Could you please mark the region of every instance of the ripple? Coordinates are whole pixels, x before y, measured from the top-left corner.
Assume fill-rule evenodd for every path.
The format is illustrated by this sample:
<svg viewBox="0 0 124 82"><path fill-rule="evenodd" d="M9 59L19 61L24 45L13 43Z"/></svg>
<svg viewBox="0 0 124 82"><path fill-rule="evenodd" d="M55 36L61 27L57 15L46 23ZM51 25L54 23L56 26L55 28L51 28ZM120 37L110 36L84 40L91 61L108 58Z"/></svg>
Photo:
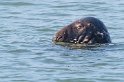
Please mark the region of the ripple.
<svg viewBox="0 0 124 82"><path fill-rule="evenodd" d="M31 6L36 4L24 2L0 2L0 6Z"/></svg>
<svg viewBox="0 0 124 82"><path fill-rule="evenodd" d="M0 18L0 29L1 27L0 34L0 58L1 62L0 67L0 82L9 82L11 81L18 82L48 82L94 82L98 81L99 82L106 82L110 81L115 82L123 82L124 78L123 79L124 73L124 48L123 21L124 17L123 12L124 11L123 6L123 0L116 1L112 0L106 1L108 0L86 0L88 1L82 0L0 0L0 9L1 13ZM52 44L52 38L56 32L64 26L73 21L80 18L84 17L87 16L94 16L101 19L107 26L110 32L113 43L106 45L91 45L89 46L76 44L70 45L71 44L63 45L59 45Z"/></svg>
<svg viewBox="0 0 124 82"><path fill-rule="evenodd" d="M25 49L16 49L14 50L9 50L8 53L16 53L14 54L18 53L17 54L30 52L32 51Z"/></svg>

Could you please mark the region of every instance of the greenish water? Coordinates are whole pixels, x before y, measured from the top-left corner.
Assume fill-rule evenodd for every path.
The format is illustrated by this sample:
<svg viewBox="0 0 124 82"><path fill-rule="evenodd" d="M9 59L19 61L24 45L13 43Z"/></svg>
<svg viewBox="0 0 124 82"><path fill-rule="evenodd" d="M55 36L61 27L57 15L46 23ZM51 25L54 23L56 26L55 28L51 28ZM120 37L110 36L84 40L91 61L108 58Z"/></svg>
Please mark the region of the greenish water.
<svg viewBox="0 0 124 82"><path fill-rule="evenodd" d="M65 0L0 0L0 82L124 82L124 37L123 33L124 29L124 1L122 0ZM51 40L55 33L64 26L70 23L75 20L87 16L93 16L98 18L103 21L108 28L112 39L113 44L90 48L74 49L53 44Z"/></svg>

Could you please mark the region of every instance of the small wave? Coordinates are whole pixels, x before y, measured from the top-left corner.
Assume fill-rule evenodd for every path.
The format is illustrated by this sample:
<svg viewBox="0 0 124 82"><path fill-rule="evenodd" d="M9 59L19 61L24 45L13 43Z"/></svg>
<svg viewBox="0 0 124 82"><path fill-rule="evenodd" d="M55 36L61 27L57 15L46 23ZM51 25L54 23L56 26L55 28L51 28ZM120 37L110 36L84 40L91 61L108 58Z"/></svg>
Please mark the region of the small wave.
<svg viewBox="0 0 124 82"><path fill-rule="evenodd" d="M8 53L21 53L32 52L30 50L24 49L15 49L13 50L9 50Z"/></svg>
<svg viewBox="0 0 124 82"><path fill-rule="evenodd" d="M123 51L124 49L124 44L115 43L105 44L91 44L93 45L89 44L79 44L69 43L61 42L58 42L54 43L54 44L62 46L69 49L81 49L85 50L98 51Z"/></svg>
<svg viewBox="0 0 124 82"><path fill-rule="evenodd" d="M36 4L24 2L1 2L0 5L5 6L27 6L34 5Z"/></svg>
<svg viewBox="0 0 124 82"><path fill-rule="evenodd" d="M93 45L89 44L77 44L71 43L59 42L55 42L56 45L60 45L65 47L69 47L73 49L81 49L90 48L94 48L107 45L109 44L91 44Z"/></svg>

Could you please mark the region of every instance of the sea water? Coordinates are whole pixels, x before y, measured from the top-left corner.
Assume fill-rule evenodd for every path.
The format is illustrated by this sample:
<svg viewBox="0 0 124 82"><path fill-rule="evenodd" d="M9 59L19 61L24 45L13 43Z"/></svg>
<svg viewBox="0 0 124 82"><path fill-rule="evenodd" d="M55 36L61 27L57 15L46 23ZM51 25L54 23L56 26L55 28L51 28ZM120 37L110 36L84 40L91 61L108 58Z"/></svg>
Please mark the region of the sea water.
<svg viewBox="0 0 124 82"><path fill-rule="evenodd" d="M124 82L124 0L0 0L0 82ZM58 30L76 20L88 16L92 16L97 18L104 22L110 34L112 40L112 44L90 48L80 49L74 49L53 44L52 39L54 35Z"/></svg>

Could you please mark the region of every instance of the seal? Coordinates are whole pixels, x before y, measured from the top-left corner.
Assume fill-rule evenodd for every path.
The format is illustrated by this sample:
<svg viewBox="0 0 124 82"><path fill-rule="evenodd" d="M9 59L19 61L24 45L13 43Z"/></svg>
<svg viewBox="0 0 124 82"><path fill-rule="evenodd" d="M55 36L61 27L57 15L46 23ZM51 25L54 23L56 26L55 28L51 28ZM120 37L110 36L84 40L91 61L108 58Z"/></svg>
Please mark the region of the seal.
<svg viewBox="0 0 124 82"><path fill-rule="evenodd" d="M108 31L106 27L103 22L98 19L94 17L85 17L87 18L82 18L78 20L77 20L70 24L64 27L58 31L55 35L53 39L54 42L63 42L76 43L83 44L81 43L92 44L98 43L102 44L107 43L111 43L111 39Z"/></svg>

